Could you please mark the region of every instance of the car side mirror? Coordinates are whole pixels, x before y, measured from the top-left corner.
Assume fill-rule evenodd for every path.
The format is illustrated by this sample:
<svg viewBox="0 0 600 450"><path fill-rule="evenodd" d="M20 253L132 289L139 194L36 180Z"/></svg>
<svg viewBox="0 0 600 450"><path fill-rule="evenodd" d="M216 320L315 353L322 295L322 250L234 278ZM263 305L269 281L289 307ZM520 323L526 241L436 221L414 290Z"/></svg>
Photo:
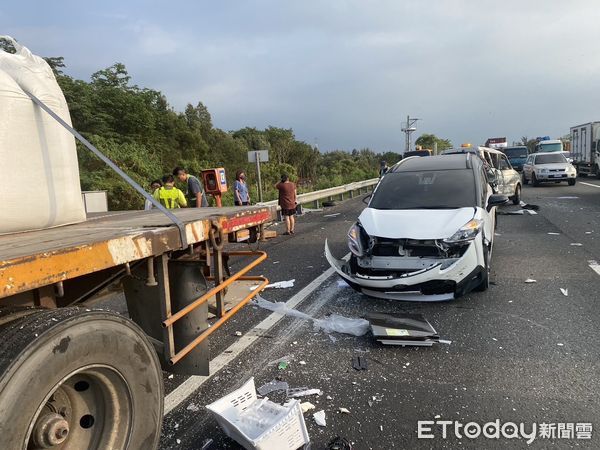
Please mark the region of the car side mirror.
<svg viewBox="0 0 600 450"><path fill-rule="evenodd" d="M492 207L506 204L509 200L507 196L499 194L491 194L489 198L487 204L487 210L490 211Z"/></svg>
<svg viewBox="0 0 600 450"><path fill-rule="evenodd" d="M362 198L362 202L367 205L368 205L369 201L372 196L372 193L367 194L366 196Z"/></svg>

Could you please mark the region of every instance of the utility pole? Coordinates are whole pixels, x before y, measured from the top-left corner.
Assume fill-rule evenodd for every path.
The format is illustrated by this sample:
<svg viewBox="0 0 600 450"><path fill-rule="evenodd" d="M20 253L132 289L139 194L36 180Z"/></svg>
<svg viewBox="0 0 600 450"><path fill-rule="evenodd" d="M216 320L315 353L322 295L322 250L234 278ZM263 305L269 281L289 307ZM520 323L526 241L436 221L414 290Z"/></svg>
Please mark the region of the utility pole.
<svg viewBox="0 0 600 450"><path fill-rule="evenodd" d="M401 131L405 133L406 144L405 148L405 152L406 152L410 151L411 147L411 136L412 132L416 131L416 122L421 119L415 118L411 119L409 115L407 115L407 119L406 122L401 130Z"/></svg>

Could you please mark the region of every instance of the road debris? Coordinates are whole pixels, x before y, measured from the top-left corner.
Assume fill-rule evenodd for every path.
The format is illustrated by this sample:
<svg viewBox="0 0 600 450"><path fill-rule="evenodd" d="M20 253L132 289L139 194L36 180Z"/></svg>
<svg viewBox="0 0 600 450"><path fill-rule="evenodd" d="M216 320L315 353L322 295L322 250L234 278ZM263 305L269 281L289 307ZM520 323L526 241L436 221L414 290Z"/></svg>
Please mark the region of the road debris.
<svg viewBox="0 0 600 450"><path fill-rule="evenodd" d="M313 395L322 395L322 391L319 389L310 389L307 387L303 387L299 388L291 388L286 390L286 396L289 398L296 398Z"/></svg>
<svg viewBox="0 0 600 450"><path fill-rule="evenodd" d="M214 440L210 438L203 443L203 444L200 450L207 450L211 447L214 442Z"/></svg>
<svg viewBox="0 0 600 450"><path fill-rule="evenodd" d="M300 408L301 407L303 413L309 412L308 411L316 408L317 407L313 404L309 402L304 402L300 404Z"/></svg>
<svg viewBox="0 0 600 450"><path fill-rule="evenodd" d="M294 287L295 279L285 281L281 281L269 284L265 287L265 289L269 288L278 289L282 289Z"/></svg>
<svg viewBox="0 0 600 450"><path fill-rule="evenodd" d="M299 361L299 364L302 365L306 365L306 362L304 361Z"/></svg>
<svg viewBox="0 0 600 450"><path fill-rule="evenodd" d="M524 282L529 284L534 283L538 282L537 281L537 280L529 278L524 281Z"/></svg>
<svg viewBox="0 0 600 450"><path fill-rule="evenodd" d="M239 337L242 336L242 332L238 331L237 330L234 334Z"/></svg>
<svg viewBox="0 0 600 450"><path fill-rule="evenodd" d="M201 409L198 406L192 403L191 404L187 406L186 410L194 412L197 412Z"/></svg>
<svg viewBox="0 0 600 450"><path fill-rule="evenodd" d="M346 414L350 414L350 412L347 408L341 407L338 409L339 413Z"/></svg>
<svg viewBox="0 0 600 450"><path fill-rule="evenodd" d="M356 370L368 370L368 361L366 357L362 356L354 356L352 359L352 367Z"/></svg>
<svg viewBox="0 0 600 450"><path fill-rule="evenodd" d="M424 317L420 314L404 314L382 313L374 312L366 315L371 325L372 332L375 338L384 345L417 346L431 346L440 341L438 333ZM449 343L448 340L443 343Z"/></svg>
<svg viewBox="0 0 600 450"><path fill-rule="evenodd" d="M258 395L265 396L272 392L279 391L285 391L290 388L287 382L276 380L275 379L257 388Z"/></svg>
<svg viewBox="0 0 600 450"><path fill-rule="evenodd" d="M272 448L293 450L302 447L309 442L309 438L300 404L297 400L292 400L283 406L273 402L266 398L258 400L253 378L251 378L238 389L210 404L206 407L213 415L225 433L246 449Z"/></svg>
<svg viewBox="0 0 600 450"><path fill-rule="evenodd" d="M584 245L582 243L574 242L575 243L570 243L570 246L580 246Z"/></svg>
<svg viewBox="0 0 600 450"><path fill-rule="evenodd" d="M281 370L285 370L288 366L288 362L284 361L281 361L278 365L278 369Z"/></svg>
<svg viewBox="0 0 600 450"><path fill-rule="evenodd" d="M556 236L560 235L560 233L556 232L549 232L546 234Z"/></svg>
<svg viewBox="0 0 600 450"><path fill-rule="evenodd" d="M170 376L169 374L167 378L169 379L173 379L174 375L172 374L170 374Z"/></svg>
<svg viewBox="0 0 600 450"><path fill-rule="evenodd" d="M353 448L350 442L346 439L339 436L337 436L329 442L327 446L327 450L353 450Z"/></svg>
<svg viewBox="0 0 600 450"><path fill-rule="evenodd" d="M557 346L564 346L564 344L562 343L557 343Z"/></svg>
<svg viewBox="0 0 600 450"><path fill-rule="evenodd" d="M369 323L367 320L356 318L350 318L333 314L321 319L315 318L307 314L288 307L285 303L279 302L270 302L258 295L254 303L258 306L283 315L287 315L298 318L312 321L315 329L320 329L327 333L335 332L354 335L355 336L362 336L368 331Z"/></svg>
<svg viewBox="0 0 600 450"><path fill-rule="evenodd" d="M326 419L325 412L326 411L322 410L313 414L313 417L317 425L324 427L326 426Z"/></svg>
<svg viewBox="0 0 600 450"><path fill-rule="evenodd" d="M565 296L568 296L568 289L562 288L560 288L561 293Z"/></svg>
<svg viewBox="0 0 600 450"><path fill-rule="evenodd" d="M287 362L293 360L294 356L293 354L290 354L271 361L268 364L267 362L267 366L277 365L281 362Z"/></svg>
<svg viewBox="0 0 600 450"><path fill-rule="evenodd" d="M214 443L213 439L208 438L204 443L201 448L201 450L208 450L213 443Z"/></svg>
<svg viewBox="0 0 600 450"><path fill-rule="evenodd" d="M337 286L341 288L348 288L350 287L346 281L342 280L337 280Z"/></svg>

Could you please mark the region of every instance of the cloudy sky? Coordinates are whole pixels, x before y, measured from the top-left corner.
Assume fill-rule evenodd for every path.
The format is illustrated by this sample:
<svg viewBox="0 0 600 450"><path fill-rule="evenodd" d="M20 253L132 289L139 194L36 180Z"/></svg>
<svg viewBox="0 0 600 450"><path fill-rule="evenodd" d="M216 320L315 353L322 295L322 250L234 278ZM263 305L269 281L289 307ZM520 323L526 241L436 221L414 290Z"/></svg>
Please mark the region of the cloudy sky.
<svg viewBox="0 0 600 450"><path fill-rule="evenodd" d="M270 125L293 128L300 139L317 144L322 150L370 147L376 150L403 150L401 123L408 114L421 119L415 137L424 132L451 139L456 146L463 142L482 143L489 136L507 136L509 141L542 135L556 137L567 134L571 125L600 119L600 7L597 0L494 0L361 0L148 1L26 1L0 3L0 34L10 34L40 56L64 56L68 74L88 80L91 73L119 61L126 65L136 84L163 91L177 111L200 100L208 106L216 126L228 130L247 126L264 127Z"/></svg>

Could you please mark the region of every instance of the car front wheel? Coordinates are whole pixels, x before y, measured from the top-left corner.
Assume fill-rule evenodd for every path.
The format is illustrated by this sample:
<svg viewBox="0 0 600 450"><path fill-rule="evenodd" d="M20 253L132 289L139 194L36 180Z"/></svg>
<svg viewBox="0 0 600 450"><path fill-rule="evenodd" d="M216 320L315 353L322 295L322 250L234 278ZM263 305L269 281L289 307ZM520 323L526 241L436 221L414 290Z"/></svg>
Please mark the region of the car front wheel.
<svg viewBox="0 0 600 450"><path fill-rule="evenodd" d="M488 246L484 245L483 250L483 258L485 262L484 269L481 274L481 281L479 285L474 289L477 292L482 292L486 291L489 287L490 262L490 254Z"/></svg>
<svg viewBox="0 0 600 450"><path fill-rule="evenodd" d="M568 185L571 186L575 185L576 183L576 179L574 178L568 180Z"/></svg>
<svg viewBox="0 0 600 450"><path fill-rule="evenodd" d="M527 185L529 182L525 174L525 172L523 172L522 177L522 181L524 185Z"/></svg>
<svg viewBox="0 0 600 450"><path fill-rule="evenodd" d="M515 188L515 192L512 198L512 201L514 205L516 205L520 204L521 198L521 187L518 183L517 186Z"/></svg>
<svg viewBox="0 0 600 450"><path fill-rule="evenodd" d="M535 174L535 173L532 172L532 182L533 186L538 187L540 186L540 183L537 178Z"/></svg>

